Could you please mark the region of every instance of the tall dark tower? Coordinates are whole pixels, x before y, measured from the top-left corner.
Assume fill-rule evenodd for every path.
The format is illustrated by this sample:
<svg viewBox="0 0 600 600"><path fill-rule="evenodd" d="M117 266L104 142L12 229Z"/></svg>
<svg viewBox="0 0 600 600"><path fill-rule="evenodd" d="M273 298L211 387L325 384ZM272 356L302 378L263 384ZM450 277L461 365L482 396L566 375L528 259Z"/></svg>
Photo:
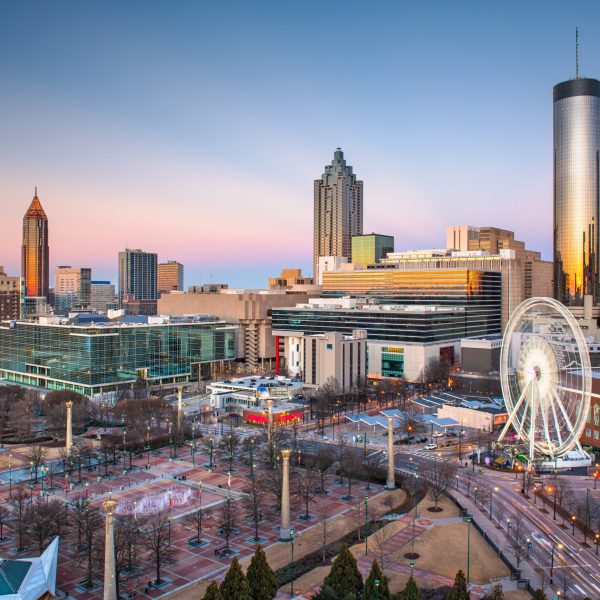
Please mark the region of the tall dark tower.
<svg viewBox="0 0 600 600"><path fill-rule="evenodd" d="M25 296L30 297L44 297L48 300L49 288L49 257L48 234L48 219L38 197L36 188L35 195L23 219L23 229L21 263L21 272L25 285Z"/></svg>
<svg viewBox="0 0 600 600"><path fill-rule="evenodd" d="M352 167L347 164L341 149L337 147L331 164L326 166L321 178L314 181L314 233L313 274L317 277L319 257L324 256L340 256L351 260L352 242L352 236L363 234L363 182L357 179Z"/></svg>
<svg viewBox="0 0 600 600"><path fill-rule="evenodd" d="M554 284L555 298L567 305L582 305L584 295L593 295L595 305L600 302L599 252L598 233L600 193L599 188L600 176L599 163L600 141L600 81L594 79L578 78L557 84L553 90L554 172Z"/></svg>

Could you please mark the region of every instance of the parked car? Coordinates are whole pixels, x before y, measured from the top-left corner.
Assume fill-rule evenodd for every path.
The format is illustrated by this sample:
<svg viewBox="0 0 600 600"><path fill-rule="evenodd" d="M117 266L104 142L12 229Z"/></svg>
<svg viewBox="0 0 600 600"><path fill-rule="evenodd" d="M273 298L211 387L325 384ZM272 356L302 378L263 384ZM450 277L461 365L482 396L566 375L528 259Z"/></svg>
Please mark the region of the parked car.
<svg viewBox="0 0 600 600"><path fill-rule="evenodd" d="M436 444L433 444L431 443L424 446L425 451L426 450L435 450L437 448Z"/></svg>
<svg viewBox="0 0 600 600"><path fill-rule="evenodd" d="M433 437L437 438L442 437L445 435L443 432L437 431L433 433L432 436Z"/></svg>

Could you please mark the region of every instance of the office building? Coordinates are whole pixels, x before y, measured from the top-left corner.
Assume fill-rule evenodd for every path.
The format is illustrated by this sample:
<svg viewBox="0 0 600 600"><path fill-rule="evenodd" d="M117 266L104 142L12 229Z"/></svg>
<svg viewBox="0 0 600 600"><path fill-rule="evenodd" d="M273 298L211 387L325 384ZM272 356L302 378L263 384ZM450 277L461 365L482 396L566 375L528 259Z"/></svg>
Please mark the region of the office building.
<svg viewBox="0 0 600 600"><path fill-rule="evenodd" d="M184 287L184 265L176 261L169 261L157 265L157 276L158 294L166 294L172 291L183 291Z"/></svg>
<svg viewBox="0 0 600 600"><path fill-rule="evenodd" d="M314 181L314 239L313 274L317 275L318 261L319 256L343 256L350 260L352 247L351 236L362 234L363 224L363 182L356 179L352 167L346 164L342 150L337 147L331 164L326 166L321 178Z"/></svg>
<svg viewBox="0 0 600 600"><path fill-rule="evenodd" d="M358 236L352 236L352 262L360 267L365 268L369 265L377 263L387 257L388 253L394 252L394 237L372 233Z"/></svg>
<svg viewBox="0 0 600 600"><path fill-rule="evenodd" d="M158 301L158 313L166 315L180 315L209 314L214 315L228 323L239 326L238 344L235 357L248 368L254 370L260 367L272 368L276 354L274 339L271 333L271 321L270 312L274 307L288 306L297 302L306 302L316 294L281 290L243 290L227 289L217 293L173 293L162 296Z"/></svg>
<svg viewBox="0 0 600 600"><path fill-rule="evenodd" d="M187 292L192 294L209 293L218 293L229 288L229 284L219 283L208 283L210 284L191 285L187 287Z"/></svg>
<svg viewBox="0 0 600 600"><path fill-rule="evenodd" d="M0 379L51 390L58 389L72 390L90 396L97 393L132 387L140 378L149 386L168 385L222 376L225 364L235 359L235 341L236 329L212 317L178 318L148 317L133 321L124 318L113 320L98 314L81 314L71 320L54 317L40 318L38 322L22 321L0 323Z"/></svg>
<svg viewBox="0 0 600 600"><path fill-rule="evenodd" d="M479 240L479 228L467 225L461 226L448 226L446 232L446 248L449 249L465 252L470 250L479 249L472 246Z"/></svg>
<svg viewBox="0 0 600 600"><path fill-rule="evenodd" d="M17 276L8 276L5 272L3 266L0 266L0 320L8 320L19 319L21 316L22 290L22 279Z"/></svg>
<svg viewBox="0 0 600 600"><path fill-rule="evenodd" d="M31 297L45 297L48 301L49 287L49 256L48 233L48 219L38 197L36 188L34 197L23 219L21 263L21 275L24 281L25 295Z"/></svg>
<svg viewBox="0 0 600 600"><path fill-rule="evenodd" d="M55 314L66 315L74 308L89 308L91 299L91 269L78 267L64 266L58 266L55 271L54 300Z"/></svg>
<svg viewBox="0 0 600 600"><path fill-rule="evenodd" d="M577 78L554 85L553 94L553 152L554 174L554 292L557 299L566 305L581 305L585 294L593 295L595 305L600 302L600 289L598 240L600 160L600 80Z"/></svg>
<svg viewBox="0 0 600 600"><path fill-rule="evenodd" d="M323 273L330 271L334 271L346 269L353 270L359 269L359 267L350 263L347 257L335 256L322 256L318 258L318 263L316 276L316 285L322 286Z"/></svg>
<svg viewBox="0 0 600 600"><path fill-rule="evenodd" d="M156 302L158 297L157 284L157 254L142 251L138 249L134 250L128 249L119 253L119 302L128 314L156 314Z"/></svg>
<svg viewBox="0 0 600 600"><path fill-rule="evenodd" d="M295 372L304 379L306 385L312 387L320 387L328 382L335 382L341 391L347 391L366 381L367 375L367 333L363 330L355 330L349 335L345 335L339 332L328 332L321 334L303 335L300 347L297 343L297 361L292 353L288 362L288 371L291 375Z"/></svg>
<svg viewBox="0 0 600 600"><path fill-rule="evenodd" d="M304 276L301 269L289 268L287 269L283 269L278 277L270 278L268 280L268 285L269 289L289 289L298 286L310 286L314 285L314 278Z"/></svg>
<svg viewBox="0 0 600 600"><path fill-rule="evenodd" d="M552 283L553 262L542 260L539 252L525 249L524 244L511 238L513 232L504 232L509 235L498 236L496 228L481 228L486 235L475 243L482 248L468 251L456 251L448 249L412 251L388 254L387 258L382 260L382 268L403 271L413 271L426 272L462 269L497 272L501 274L502 290L502 326L505 326L512 311L524 300L536 296L551 297L553 292ZM354 276L361 278L369 275Z"/></svg>
<svg viewBox="0 0 600 600"><path fill-rule="evenodd" d="M92 310L104 312L108 310L115 309L118 305L116 297L115 286L109 281L98 281L91 281L91 292L90 307Z"/></svg>
<svg viewBox="0 0 600 600"><path fill-rule="evenodd" d="M276 360L280 371L290 375L307 377L301 369L303 362L304 337L335 331L348 336L355 330L365 330L367 337L368 361L367 373L369 377L405 378L409 381L416 381L425 366L432 359L453 365L459 358L461 338L493 334L500 332L500 277L498 273L483 274L486 281L475 283L482 274L453 274L452 280L439 281L428 289L421 282L421 291L414 294L408 292L397 299L404 304L376 304L374 299L338 298L310 299L309 304L272 309L272 331L282 355Z"/></svg>

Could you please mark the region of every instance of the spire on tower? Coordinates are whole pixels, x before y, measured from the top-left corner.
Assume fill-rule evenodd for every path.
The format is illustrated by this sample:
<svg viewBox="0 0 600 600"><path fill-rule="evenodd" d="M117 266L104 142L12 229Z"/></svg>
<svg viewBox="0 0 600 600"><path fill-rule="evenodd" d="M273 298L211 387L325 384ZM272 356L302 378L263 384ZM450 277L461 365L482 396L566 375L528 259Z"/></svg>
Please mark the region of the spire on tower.
<svg viewBox="0 0 600 600"><path fill-rule="evenodd" d="M36 198L38 194L37 190L37 186L36 185L34 189L35 189L34 197L35 196Z"/></svg>
<svg viewBox="0 0 600 600"><path fill-rule="evenodd" d="M578 29L576 26L576 79L579 79L579 42Z"/></svg>

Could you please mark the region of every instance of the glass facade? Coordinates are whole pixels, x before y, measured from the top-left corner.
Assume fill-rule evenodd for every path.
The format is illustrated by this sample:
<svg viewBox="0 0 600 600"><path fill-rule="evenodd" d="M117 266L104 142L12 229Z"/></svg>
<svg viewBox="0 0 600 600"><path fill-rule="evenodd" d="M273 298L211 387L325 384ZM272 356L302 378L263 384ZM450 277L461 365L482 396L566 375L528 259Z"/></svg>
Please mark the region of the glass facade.
<svg viewBox="0 0 600 600"><path fill-rule="evenodd" d="M501 273L469 270L424 271L416 272L382 269L378 270L327 272L323 274L323 294L330 297L352 296L366 299L373 298L380 305L363 305L357 308L317 307L273 308L272 313L272 328L274 332L281 331L309 333L321 333L337 331L350 335L354 329L366 329L369 341L408 342L423 344L455 341L460 339L501 333Z"/></svg>
<svg viewBox="0 0 600 600"><path fill-rule="evenodd" d="M554 273L555 297L566 305L582 305L584 295L590 294L594 296L594 305L600 301L598 249L599 180L600 122L600 81L593 79L575 79L558 84L554 88L553 118L554 132Z"/></svg>
<svg viewBox="0 0 600 600"><path fill-rule="evenodd" d="M385 235L375 234L366 234L368 235L352 236L352 263L365 266L376 263L385 258L387 254L394 251L394 237Z"/></svg>
<svg viewBox="0 0 600 600"><path fill-rule="evenodd" d="M214 322L201 322L149 325L141 324L84 326L64 325L46 325L26 322L6 323L0 324L0 378L49 389L71 389L88 395L129 385L141 377L147 380L151 385L196 379L198 370L194 365L216 361L226 361L235 359L235 328Z"/></svg>
<svg viewBox="0 0 600 600"><path fill-rule="evenodd" d="M400 378L404 376L404 349L396 347L383 347L381 357L382 365L381 372L382 376Z"/></svg>

